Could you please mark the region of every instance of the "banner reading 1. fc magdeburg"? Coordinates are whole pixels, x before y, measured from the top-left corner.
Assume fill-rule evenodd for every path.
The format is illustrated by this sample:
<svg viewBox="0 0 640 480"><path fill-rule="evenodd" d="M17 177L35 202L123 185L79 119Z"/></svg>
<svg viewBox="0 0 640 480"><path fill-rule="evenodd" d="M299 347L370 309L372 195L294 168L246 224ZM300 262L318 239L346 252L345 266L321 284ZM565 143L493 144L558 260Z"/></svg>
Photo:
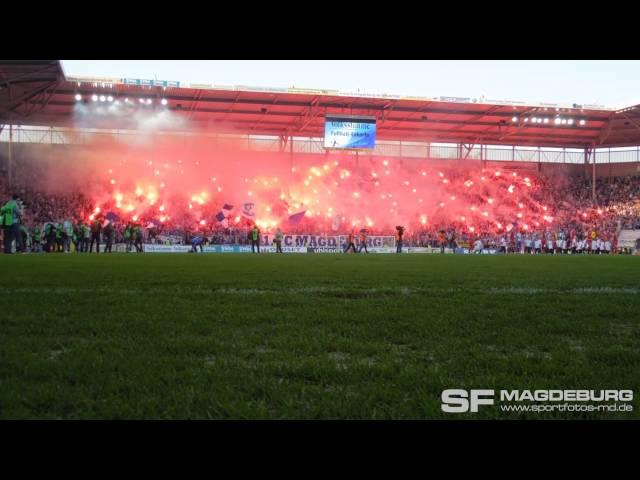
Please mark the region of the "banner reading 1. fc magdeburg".
<svg viewBox="0 0 640 480"><path fill-rule="evenodd" d="M328 149L334 148L339 149L372 149L375 147L376 131L376 117L331 115L325 117L325 126L324 147Z"/></svg>
<svg viewBox="0 0 640 480"><path fill-rule="evenodd" d="M314 248L320 250L341 250L347 240L347 236L301 235L284 235L282 241L282 247L305 247ZM367 239L367 244L369 248L383 247L387 248L391 248L395 246L395 238L392 236L369 236ZM261 241L262 245L272 245L275 237L273 234L262 235Z"/></svg>
<svg viewBox="0 0 640 480"><path fill-rule="evenodd" d="M339 253L346 247L347 236L305 235L284 235L282 241L283 251L289 253ZM368 236L367 241L368 249L373 253L395 253L395 238L391 236ZM148 253L186 253L193 249L190 245L169 245L145 244L144 251ZM204 253L244 253L251 252L251 247L247 245L208 245L203 248ZM276 248L274 242L274 234L265 234L260 237L261 251L266 252L275 252ZM124 244L118 247L124 252ZM359 240L355 241L359 246Z"/></svg>

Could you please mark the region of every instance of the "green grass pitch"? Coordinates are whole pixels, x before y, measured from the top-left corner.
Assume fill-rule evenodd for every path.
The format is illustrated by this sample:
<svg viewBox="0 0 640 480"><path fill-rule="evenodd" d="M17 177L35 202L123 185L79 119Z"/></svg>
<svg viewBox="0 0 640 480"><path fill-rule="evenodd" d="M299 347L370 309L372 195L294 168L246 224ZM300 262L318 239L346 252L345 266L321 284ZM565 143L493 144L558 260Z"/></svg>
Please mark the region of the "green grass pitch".
<svg viewBox="0 0 640 480"><path fill-rule="evenodd" d="M640 418L637 387L640 376L640 257L546 256L193 254L31 255L0 256L0 419L397 419ZM441 412L441 391L448 388L539 389L634 389L633 413L507 413L488 407L475 414L448 414Z"/></svg>

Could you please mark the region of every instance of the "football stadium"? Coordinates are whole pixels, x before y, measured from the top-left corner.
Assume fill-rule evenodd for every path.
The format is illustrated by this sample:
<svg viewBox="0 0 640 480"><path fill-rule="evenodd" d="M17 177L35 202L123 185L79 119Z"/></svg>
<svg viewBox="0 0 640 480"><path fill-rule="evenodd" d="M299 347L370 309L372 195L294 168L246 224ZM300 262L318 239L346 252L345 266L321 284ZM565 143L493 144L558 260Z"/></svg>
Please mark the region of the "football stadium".
<svg viewBox="0 0 640 480"><path fill-rule="evenodd" d="M182 83L174 80L69 76L58 61L0 61L0 195L3 253L0 257L0 385L0 419L326 419L392 420L640 419L637 389L640 370L640 104L616 109L601 105L536 103L484 98L420 97L313 89Z"/></svg>

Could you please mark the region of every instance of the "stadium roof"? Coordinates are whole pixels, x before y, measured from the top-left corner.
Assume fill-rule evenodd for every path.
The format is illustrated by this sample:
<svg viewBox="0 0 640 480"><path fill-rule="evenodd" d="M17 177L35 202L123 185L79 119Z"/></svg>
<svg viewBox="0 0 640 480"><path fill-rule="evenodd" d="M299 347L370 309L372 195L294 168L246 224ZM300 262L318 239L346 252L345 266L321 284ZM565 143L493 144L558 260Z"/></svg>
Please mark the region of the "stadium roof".
<svg viewBox="0 0 640 480"><path fill-rule="evenodd" d="M177 82L132 79L84 78L66 78L59 61L0 61L0 124L42 125L66 127L76 126L77 93L82 96L82 102L92 103L91 95L110 95L122 101L126 98L139 108L168 109L190 119L189 127L244 134L322 137L324 132L324 115L331 114L375 116L378 120L378 138L382 140L422 141L469 144L518 145L577 148L640 145L640 104L618 111L602 107L573 105L569 107L546 104L531 105L526 103L460 98L421 98L390 95L367 95L324 90L290 89L272 89L238 86L191 85L185 88ZM83 115L82 127L119 129L136 128L132 116L120 116L115 127L113 117L106 115ZM151 106L139 105L139 99L151 99ZM160 105L161 99L166 99L167 106Z"/></svg>

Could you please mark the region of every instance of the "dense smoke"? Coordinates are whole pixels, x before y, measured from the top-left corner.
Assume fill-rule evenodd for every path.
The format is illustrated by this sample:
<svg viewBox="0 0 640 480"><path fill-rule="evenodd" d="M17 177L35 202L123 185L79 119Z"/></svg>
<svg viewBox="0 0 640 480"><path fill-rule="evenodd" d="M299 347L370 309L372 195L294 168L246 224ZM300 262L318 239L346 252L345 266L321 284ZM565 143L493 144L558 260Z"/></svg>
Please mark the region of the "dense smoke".
<svg viewBox="0 0 640 480"><path fill-rule="evenodd" d="M169 112L109 106L78 105L74 118L76 127L86 127L90 117L94 126L97 117L103 129L116 129L125 122L136 127L138 132L125 131L93 134L86 137L84 144L66 148L50 147L42 150L26 177L18 178L19 183L53 192L78 191L92 199L94 210L81 213L87 217L97 213L115 212L122 222L130 221L190 227L194 225L215 227L218 223L215 217L225 204L234 206L226 220L230 226L242 220L242 205L249 203L255 204L255 220L263 229L288 228L290 215L306 212L296 228L329 233L363 228L389 232L398 224L417 229L428 226L454 226L472 232L477 229L507 231L516 226L522 230L553 224L555 212L561 205L543 205L536 193L539 186L534 175L502 169L483 169L478 161L431 161L423 159L401 159L333 151L317 154L279 152L277 140L262 139L269 151L248 151L246 137L219 135L214 131L194 131L185 116Z"/></svg>

